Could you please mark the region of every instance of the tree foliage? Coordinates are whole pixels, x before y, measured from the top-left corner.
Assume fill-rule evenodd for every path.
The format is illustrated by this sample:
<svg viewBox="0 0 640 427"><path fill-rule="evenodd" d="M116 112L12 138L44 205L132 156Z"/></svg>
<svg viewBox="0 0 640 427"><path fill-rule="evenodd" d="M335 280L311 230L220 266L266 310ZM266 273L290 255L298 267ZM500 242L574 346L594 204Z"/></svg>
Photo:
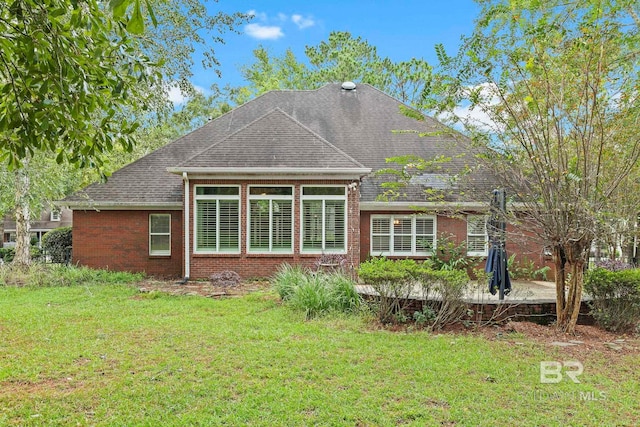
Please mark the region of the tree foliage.
<svg viewBox="0 0 640 427"><path fill-rule="evenodd" d="M637 202L633 197L613 199L637 165L640 149L637 126L640 116L638 61L640 42L637 23L630 17L637 16L638 3L629 1L574 0L570 1L496 0L482 2L483 8L472 36L465 38L459 55L449 58L441 47L438 52L448 78L443 86L447 90L439 105L464 127L482 153L481 157L524 209L526 220L552 250L556 269L557 305L557 325L571 332L576 324L582 294L583 272L592 244L598 232L631 202Z"/></svg>
<svg viewBox="0 0 640 427"><path fill-rule="evenodd" d="M420 110L426 109L433 78L431 66L422 59L414 58L408 61L394 62L390 58L381 57L377 52L377 48L360 37L354 37L348 32L331 32L327 40L315 46L307 46L305 50L305 61L298 60L290 49L282 57L274 57L263 47L254 50L255 62L242 68L243 76L249 83L248 87L236 89L236 101L244 102L250 98L270 90L295 89L315 89L327 83L339 83L351 81L369 84Z"/></svg>

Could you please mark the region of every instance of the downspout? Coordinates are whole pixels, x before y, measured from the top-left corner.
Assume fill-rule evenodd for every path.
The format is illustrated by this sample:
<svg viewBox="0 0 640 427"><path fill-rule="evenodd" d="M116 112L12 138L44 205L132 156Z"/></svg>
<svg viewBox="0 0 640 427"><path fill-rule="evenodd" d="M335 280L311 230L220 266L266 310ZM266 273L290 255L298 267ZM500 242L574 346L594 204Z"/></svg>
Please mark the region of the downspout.
<svg viewBox="0 0 640 427"><path fill-rule="evenodd" d="M183 283L185 283L189 280L190 274L190 231L189 233L190 213L189 180L187 172L183 172L184 190L185 199L184 214L184 254L185 260L184 276Z"/></svg>

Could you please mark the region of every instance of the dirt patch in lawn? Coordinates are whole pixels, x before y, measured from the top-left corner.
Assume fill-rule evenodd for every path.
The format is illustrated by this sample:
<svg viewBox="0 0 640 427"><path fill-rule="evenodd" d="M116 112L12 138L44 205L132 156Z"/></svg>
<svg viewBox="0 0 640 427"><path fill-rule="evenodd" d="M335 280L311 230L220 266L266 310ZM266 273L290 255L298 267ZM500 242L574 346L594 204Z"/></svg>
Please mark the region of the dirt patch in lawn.
<svg viewBox="0 0 640 427"><path fill-rule="evenodd" d="M583 357L594 352L612 354L640 354L640 336L633 334L618 334L607 331L595 325L577 325L573 334L568 334L558 330L554 325L543 325L526 321L511 321L498 325L491 325L468 329L461 326L452 328L453 333L466 333L479 334L490 340L498 340L508 342L514 345L522 345L524 341L532 341L550 348L556 348L564 354L579 357Z"/></svg>
<svg viewBox="0 0 640 427"><path fill-rule="evenodd" d="M173 295L198 296L214 298L221 297L234 297L243 296L251 292L266 291L270 289L270 282L262 280L245 281L236 286L231 286L225 287L212 285L209 281L190 281L184 284L174 281L163 281L150 279L143 282L138 285L140 293L161 292Z"/></svg>

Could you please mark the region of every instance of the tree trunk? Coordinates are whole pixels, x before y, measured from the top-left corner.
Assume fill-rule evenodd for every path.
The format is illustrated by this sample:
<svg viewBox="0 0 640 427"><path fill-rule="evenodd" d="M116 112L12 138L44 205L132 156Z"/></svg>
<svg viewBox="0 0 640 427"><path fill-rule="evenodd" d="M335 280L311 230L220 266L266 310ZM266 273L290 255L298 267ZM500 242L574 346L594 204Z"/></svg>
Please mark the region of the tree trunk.
<svg viewBox="0 0 640 427"><path fill-rule="evenodd" d="M565 257L563 248L559 245L555 245L552 249L553 260L555 267L556 302L556 317L557 315L556 323L558 326L565 323L564 314L564 310L566 305L565 288L566 277L565 270L566 259Z"/></svg>
<svg viewBox="0 0 640 427"><path fill-rule="evenodd" d="M27 266L31 263L30 244L30 210L28 197L30 189L30 181L25 168L21 168L15 172L15 182L16 184L15 203L16 238L15 253L13 264L19 266ZM25 167L29 164L25 161Z"/></svg>
<svg viewBox="0 0 640 427"><path fill-rule="evenodd" d="M568 295L564 301L562 308L560 308L560 296L557 294L557 327L567 333L574 333L577 322L581 304L584 276L584 269L587 257L588 249L591 245L591 240L587 238L583 238L569 243L564 247L560 248L564 267L568 267L570 272ZM566 274L563 267L562 277L566 280ZM558 274L556 274L556 287L558 291ZM562 299L564 299L564 288L562 291Z"/></svg>

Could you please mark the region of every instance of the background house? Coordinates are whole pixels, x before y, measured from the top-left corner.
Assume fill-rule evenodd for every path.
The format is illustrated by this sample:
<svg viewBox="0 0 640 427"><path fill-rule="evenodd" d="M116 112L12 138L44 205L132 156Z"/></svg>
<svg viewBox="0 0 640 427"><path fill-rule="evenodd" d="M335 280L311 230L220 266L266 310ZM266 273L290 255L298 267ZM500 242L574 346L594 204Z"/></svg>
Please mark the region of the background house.
<svg viewBox="0 0 640 427"><path fill-rule="evenodd" d="M72 226L73 213L71 209L65 208L58 208L54 209L46 209L42 211L38 217L33 219L30 223L32 243L41 248L42 237L45 233L55 228ZM6 215L0 227L3 232L2 247L7 248L11 248L15 246L16 238L16 228L15 219L10 215Z"/></svg>
<svg viewBox="0 0 640 427"><path fill-rule="evenodd" d="M74 210L73 261L92 267L145 272L157 276L203 278L222 270L234 270L244 277L270 276L282 262L312 265L324 254L340 254L353 266L370 256L426 258L431 254L439 236L451 235L457 244L466 243L468 256L485 256L487 241L485 215L495 183L485 174L475 173L464 192L450 179L474 160L465 151L462 136L442 132L443 126L428 116L418 121L401 113L401 103L371 86L330 84L314 91L271 91L237 108L114 173L107 183L95 183L60 202ZM389 167L388 158L413 155L428 159L447 158L446 164L422 170L391 200L380 200L389 177L376 176L375 171ZM542 248L527 240L513 243L507 250L542 264ZM423 190L439 191L440 201L428 200ZM458 215L446 215L454 210Z"/></svg>

